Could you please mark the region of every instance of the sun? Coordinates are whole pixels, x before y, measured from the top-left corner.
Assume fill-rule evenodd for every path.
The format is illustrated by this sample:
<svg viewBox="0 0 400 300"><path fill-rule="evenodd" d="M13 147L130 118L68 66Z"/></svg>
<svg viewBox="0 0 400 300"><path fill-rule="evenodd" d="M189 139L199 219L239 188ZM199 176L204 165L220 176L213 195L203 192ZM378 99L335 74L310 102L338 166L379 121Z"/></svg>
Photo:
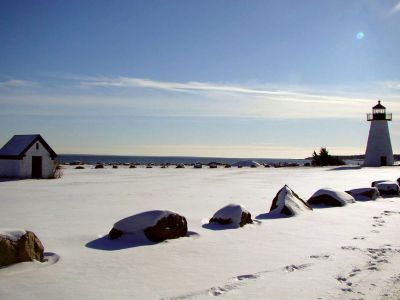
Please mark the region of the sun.
<svg viewBox="0 0 400 300"><path fill-rule="evenodd" d="M361 31L356 34L356 38L359 40L362 40L365 36L364 32Z"/></svg>

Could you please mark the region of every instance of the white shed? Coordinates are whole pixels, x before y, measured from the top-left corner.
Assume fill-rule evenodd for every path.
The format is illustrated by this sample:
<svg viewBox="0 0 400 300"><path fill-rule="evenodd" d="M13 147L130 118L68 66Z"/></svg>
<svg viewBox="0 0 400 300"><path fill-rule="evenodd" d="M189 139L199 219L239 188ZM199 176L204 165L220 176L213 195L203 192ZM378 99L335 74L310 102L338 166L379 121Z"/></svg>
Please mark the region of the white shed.
<svg viewBox="0 0 400 300"><path fill-rule="evenodd" d="M33 135L14 135L0 150L0 177L23 178L49 178L53 173L55 165L54 159L58 156L39 134Z"/></svg>

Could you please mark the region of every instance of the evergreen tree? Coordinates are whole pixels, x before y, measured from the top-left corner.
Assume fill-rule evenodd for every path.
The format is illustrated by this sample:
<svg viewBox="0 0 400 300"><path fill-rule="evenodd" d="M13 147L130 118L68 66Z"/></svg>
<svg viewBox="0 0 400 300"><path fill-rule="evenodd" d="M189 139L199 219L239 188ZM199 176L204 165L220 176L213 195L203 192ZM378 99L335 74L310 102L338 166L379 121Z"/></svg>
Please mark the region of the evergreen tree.
<svg viewBox="0 0 400 300"><path fill-rule="evenodd" d="M331 156L326 148L322 147L319 152L319 154L317 154L314 150L312 157L312 165L317 166L332 166L345 165L345 162L338 157L336 156Z"/></svg>

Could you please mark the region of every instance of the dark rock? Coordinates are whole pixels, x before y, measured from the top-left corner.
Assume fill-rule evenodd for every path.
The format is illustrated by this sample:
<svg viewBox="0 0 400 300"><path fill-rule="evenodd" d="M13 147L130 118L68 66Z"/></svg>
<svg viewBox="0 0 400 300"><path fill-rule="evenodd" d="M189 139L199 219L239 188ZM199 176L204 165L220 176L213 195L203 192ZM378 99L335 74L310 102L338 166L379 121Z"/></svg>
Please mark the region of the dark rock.
<svg viewBox="0 0 400 300"><path fill-rule="evenodd" d="M96 166L95 164L95 169L103 169L104 167L104 165L102 164L97 164Z"/></svg>
<svg viewBox="0 0 400 300"><path fill-rule="evenodd" d="M339 207L347 205L347 204L356 202L353 196L352 196L345 192L338 190L327 188L323 189L321 189L314 193L311 197L307 202L310 205L324 205L332 207Z"/></svg>
<svg viewBox="0 0 400 300"><path fill-rule="evenodd" d="M288 216L292 216L300 213L303 211L312 211L313 209L302 199L292 190L286 185L281 189L280 189L276 195L273 200L270 208L270 212L274 212Z"/></svg>
<svg viewBox="0 0 400 300"><path fill-rule="evenodd" d="M176 213L168 211L155 210L153 211L146 211L123 219L115 223L109 234L109 238L113 240L118 238L125 234L144 232L145 236L151 241L156 242L160 242L169 239L173 239L186 236L187 232L187 222L184 217Z"/></svg>
<svg viewBox="0 0 400 300"><path fill-rule="evenodd" d="M380 181L376 181L372 182L371 186L374 187L376 187L379 191L379 192L383 197L388 196L399 196L400 193L399 188L399 184L398 186L397 182L384 180L378 180Z"/></svg>
<svg viewBox="0 0 400 300"><path fill-rule="evenodd" d="M186 236L187 232L187 223L186 218L178 214L174 213L160 219L154 226L146 228L144 232L146 236L150 241L157 242L161 242L167 239L174 239Z"/></svg>
<svg viewBox="0 0 400 300"><path fill-rule="evenodd" d="M6 236L0 235L0 267L5 266L16 263L36 260L41 262L43 259L44 248L41 242L32 231L25 231L27 232L16 240L14 240Z"/></svg>
<svg viewBox="0 0 400 300"><path fill-rule="evenodd" d="M251 215L243 206L235 204L231 204L224 207L217 211L214 215L209 221L209 223L218 223L224 225L233 224L242 227L247 224L252 224L253 222Z"/></svg>
<svg viewBox="0 0 400 300"><path fill-rule="evenodd" d="M376 200L380 195L380 194L379 190L375 187L373 187L369 188L353 189L345 192L352 196L358 201L359 200Z"/></svg>
<svg viewBox="0 0 400 300"><path fill-rule="evenodd" d="M109 237L109 239L113 240L118 238L122 236L123 235L123 231L119 230L115 228L112 228L108 235Z"/></svg>
<svg viewBox="0 0 400 300"><path fill-rule="evenodd" d="M312 205L324 205L334 207L339 207L344 205L339 201L330 195L326 194L325 194L317 196L313 197L311 197L307 202L307 204Z"/></svg>

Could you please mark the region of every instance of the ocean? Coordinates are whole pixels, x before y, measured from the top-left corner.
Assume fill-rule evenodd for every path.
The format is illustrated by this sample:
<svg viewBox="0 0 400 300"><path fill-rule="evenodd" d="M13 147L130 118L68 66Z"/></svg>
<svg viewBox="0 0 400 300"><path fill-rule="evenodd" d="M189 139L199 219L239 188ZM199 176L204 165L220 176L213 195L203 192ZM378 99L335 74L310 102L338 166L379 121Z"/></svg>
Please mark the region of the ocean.
<svg viewBox="0 0 400 300"><path fill-rule="evenodd" d="M164 156L127 156L105 155L90 155L68 154L62 154L57 157L57 160L61 163L72 163L78 161L88 164L104 163L105 164L122 164L126 163L139 164L148 164L152 163L157 165L166 164L176 164L180 163L187 164L193 164L197 163L206 164L214 162L225 164L232 164L239 161L248 160L253 160L261 164L265 163L270 165L279 164L289 164L296 163L300 165L310 162L310 160L304 159L290 159L284 158L280 159L272 158L237 158L203 157L190 157L178 156L174 157L170 156L162 157Z"/></svg>

